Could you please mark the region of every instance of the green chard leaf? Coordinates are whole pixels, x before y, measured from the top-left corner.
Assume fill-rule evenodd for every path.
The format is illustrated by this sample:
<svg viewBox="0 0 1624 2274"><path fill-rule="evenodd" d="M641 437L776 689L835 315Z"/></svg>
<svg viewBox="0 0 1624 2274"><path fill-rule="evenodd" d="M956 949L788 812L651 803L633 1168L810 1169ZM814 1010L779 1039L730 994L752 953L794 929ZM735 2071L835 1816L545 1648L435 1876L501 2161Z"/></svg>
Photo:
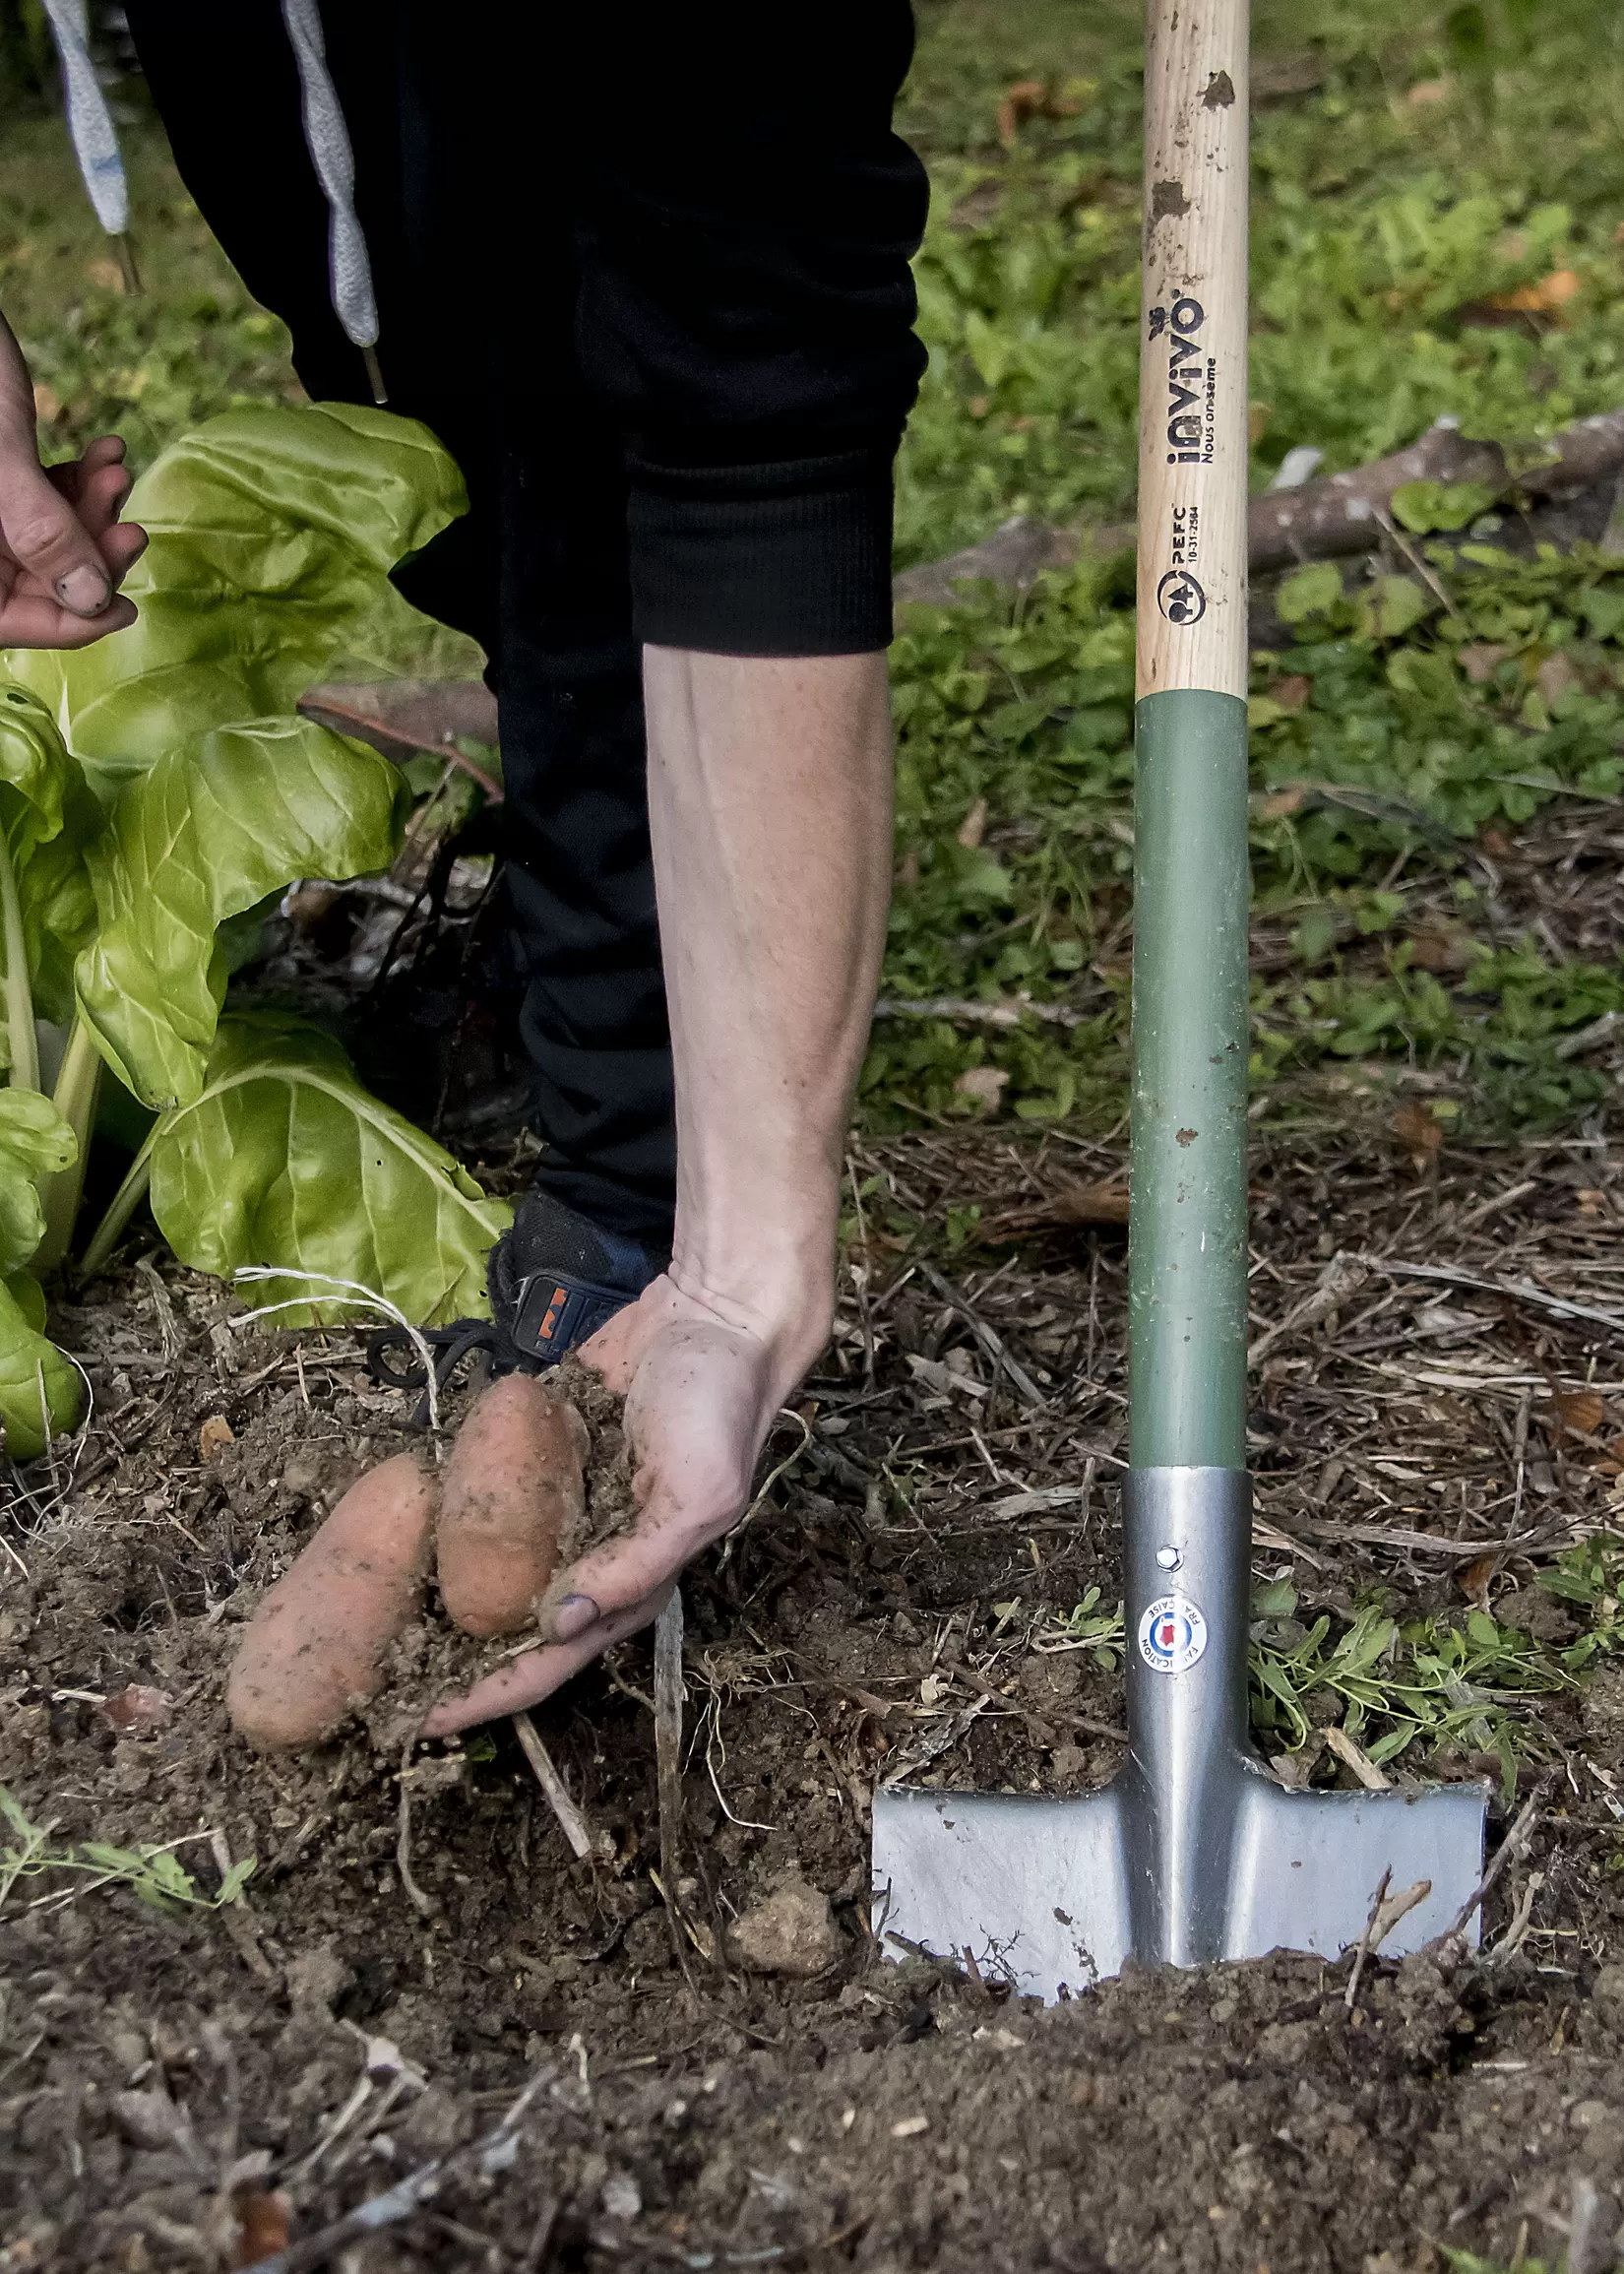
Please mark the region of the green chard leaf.
<svg viewBox="0 0 1624 2274"><path fill-rule="evenodd" d="M77 1157L77 1142L70 1124L48 1098L35 1091L9 1087L0 1091L0 1276L19 1270L33 1254L45 1229L37 1186L43 1178L71 1166Z"/></svg>
<svg viewBox="0 0 1624 2274"><path fill-rule="evenodd" d="M51 1436L73 1428L81 1412L83 1385L77 1369L42 1332L46 1303L37 1283L25 1271L0 1279L0 1433L6 1455L24 1462L44 1452Z"/></svg>
<svg viewBox="0 0 1624 2274"><path fill-rule="evenodd" d="M9 1011L14 1011L25 1041L34 1012L59 1019L72 1015L71 959L94 923L94 905L84 849L100 824L100 814L48 713L27 689L0 681L0 952ZM0 1066L12 1066L19 1044L11 1015L0 1021ZM12 947L19 942L26 973L11 970Z"/></svg>
<svg viewBox="0 0 1624 2274"><path fill-rule="evenodd" d="M333 405L248 407L219 414L170 446L136 484L126 512L149 533L150 544L123 586L142 611L136 625L71 654L13 653L11 674L43 699L100 790L152 765L208 727L288 714L334 655L390 594L386 575L467 510L461 474L426 427L376 409Z"/></svg>
<svg viewBox="0 0 1624 2274"><path fill-rule="evenodd" d="M132 1093L161 1111L200 1097L226 981L229 960L216 939L219 925L303 874L343 878L389 865L409 801L409 790L390 762L309 720L262 721L215 729L126 784L91 864L100 927L76 964L79 1002L108 1062Z"/></svg>
<svg viewBox="0 0 1624 2274"><path fill-rule="evenodd" d="M43 1451L51 1435L73 1426L80 1409L82 1384L77 1370L44 1335L46 1305L39 1284L23 1267L34 1253L45 1229L38 1185L77 1159L77 1144L72 1127L50 1100L32 1089L0 1089L0 1426L6 1451L14 1459L31 1459Z"/></svg>
<svg viewBox="0 0 1624 2274"><path fill-rule="evenodd" d="M221 1020L202 1094L160 1122L150 1143L151 1212L180 1261L224 1278L245 1264L286 1267L287 1285L269 1284L267 1301L312 1294L310 1302L281 1315L286 1324L356 1316L356 1309L299 1282L297 1273L325 1273L358 1283L389 1300L414 1322L434 1323L486 1308L484 1256L511 1217L507 1203L489 1199L442 1147L361 1088L342 1047L332 1038L293 1019L257 1014Z"/></svg>

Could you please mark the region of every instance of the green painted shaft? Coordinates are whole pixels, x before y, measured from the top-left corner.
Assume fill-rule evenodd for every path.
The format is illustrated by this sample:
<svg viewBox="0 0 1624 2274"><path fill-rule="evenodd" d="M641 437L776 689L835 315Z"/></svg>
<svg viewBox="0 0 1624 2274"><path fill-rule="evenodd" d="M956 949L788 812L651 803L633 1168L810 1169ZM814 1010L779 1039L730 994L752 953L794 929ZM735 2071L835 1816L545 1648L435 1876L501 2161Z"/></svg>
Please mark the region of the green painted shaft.
<svg viewBox="0 0 1624 2274"><path fill-rule="evenodd" d="M1183 690L1150 694L1136 708L1135 873L1130 1314L1131 1463L1135 1468L1176 1465L1244 1469L1247 1320L1248 823L1246 704L1231 694Z"/></svg>

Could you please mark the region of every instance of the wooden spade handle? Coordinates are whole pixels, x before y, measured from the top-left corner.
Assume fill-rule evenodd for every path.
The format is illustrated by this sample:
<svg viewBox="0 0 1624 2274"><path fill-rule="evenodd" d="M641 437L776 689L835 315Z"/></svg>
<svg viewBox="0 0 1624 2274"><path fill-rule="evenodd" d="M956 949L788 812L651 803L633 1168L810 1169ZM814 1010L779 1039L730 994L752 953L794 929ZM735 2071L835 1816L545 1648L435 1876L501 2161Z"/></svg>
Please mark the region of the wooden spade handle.
<svg viewBox="0 0 1624 2274"><path fill-rule="evenodd" d="M1146 83L1144 271L1139 474L1138 695L1186 689L1247 695L1247 573L1248 14L1246 0L1149 0Z"/></svg>

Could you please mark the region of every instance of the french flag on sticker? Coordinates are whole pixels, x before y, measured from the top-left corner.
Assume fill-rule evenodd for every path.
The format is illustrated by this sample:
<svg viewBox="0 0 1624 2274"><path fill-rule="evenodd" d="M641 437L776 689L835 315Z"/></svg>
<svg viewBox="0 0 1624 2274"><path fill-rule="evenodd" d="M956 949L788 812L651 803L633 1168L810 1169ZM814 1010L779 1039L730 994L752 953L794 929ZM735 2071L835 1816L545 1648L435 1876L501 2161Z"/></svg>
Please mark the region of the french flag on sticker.
<svg viewBox="0 0 1624 2274"><path fill-rule="evenodd" d="M1174 1674L1186 1672L1200 1660L1207 1646L1207 1624L1201 1609L1191 1600L1168 1595L1148 1606L1139 1623L1138 1642L1142 1662L1155 1672Z"/></svg>

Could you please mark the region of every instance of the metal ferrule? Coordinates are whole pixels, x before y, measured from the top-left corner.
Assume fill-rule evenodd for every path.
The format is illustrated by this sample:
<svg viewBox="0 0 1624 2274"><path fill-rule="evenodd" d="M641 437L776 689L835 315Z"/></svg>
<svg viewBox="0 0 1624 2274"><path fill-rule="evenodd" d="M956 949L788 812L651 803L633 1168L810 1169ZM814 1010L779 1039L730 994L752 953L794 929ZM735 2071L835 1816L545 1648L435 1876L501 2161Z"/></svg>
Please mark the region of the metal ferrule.
<svg viewBox="0 0 1624 2274"><path fill-rule="evenodd" d="M1244 1470L1164 1467L1129 1471L1123 1489L1128 1721L1132 1787L1125 1817L1133 1948L1176 1964L1200 1963L1223 1950L1235 1815L1235 1781L1248 1739L1247 1666L1252 1480Z"/></svg>

